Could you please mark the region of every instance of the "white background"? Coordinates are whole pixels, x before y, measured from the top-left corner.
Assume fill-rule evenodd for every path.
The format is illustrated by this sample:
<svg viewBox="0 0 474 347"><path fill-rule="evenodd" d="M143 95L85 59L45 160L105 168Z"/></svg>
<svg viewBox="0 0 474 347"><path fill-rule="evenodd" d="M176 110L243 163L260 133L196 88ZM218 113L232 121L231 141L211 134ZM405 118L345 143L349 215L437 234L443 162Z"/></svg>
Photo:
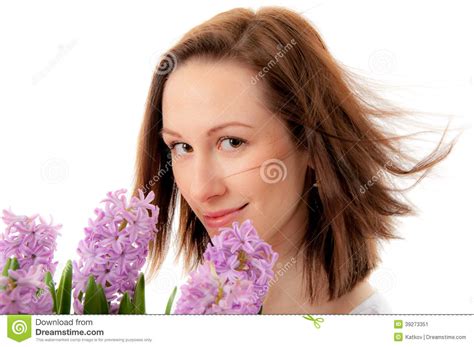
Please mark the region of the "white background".
<svg viewBox="0 0 474 347"><path fill-rule="evenodd" d="M66 260L74 258L76 246L93 211L108 191L132 187L137 137L149 85L156 60L189 29L218 13L236 7L258 7L266 5L282 5L298 11L315 24L332 53L338 61L386 87L382 92L393 100L418 110L454 115L456 125L466 129L452 155L427 179L408 195L420 211L419 216L402 219L397 232L406 239L384 245L382 266L371 276L371 281L388 299L395 313L474 313L472 197L472 174L473 60L472 15L467 2L399 1L384 2L376 1L292 1L207 1L75 2L0 2L0 209L11 207L14 213L52 215L63 227L56 254L61 269ZM175 254L170 253L162 272L147 288L147 309L149 313L162 313L171 289L182 281L180 266L171 264ZM425 152L433 146L427 143Z"/></svg>

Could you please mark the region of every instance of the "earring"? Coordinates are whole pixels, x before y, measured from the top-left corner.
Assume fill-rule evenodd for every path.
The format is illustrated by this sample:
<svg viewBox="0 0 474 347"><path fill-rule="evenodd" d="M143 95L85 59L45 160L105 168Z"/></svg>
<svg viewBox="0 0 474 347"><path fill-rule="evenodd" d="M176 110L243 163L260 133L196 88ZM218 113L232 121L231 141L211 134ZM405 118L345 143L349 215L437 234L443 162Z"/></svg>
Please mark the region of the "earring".
<svg viewBox="0 0 474 347"><path fill-rule="evenodd" d="M318 180L316 180L316 181L313 185L314 187L318 187Z"/></svg>

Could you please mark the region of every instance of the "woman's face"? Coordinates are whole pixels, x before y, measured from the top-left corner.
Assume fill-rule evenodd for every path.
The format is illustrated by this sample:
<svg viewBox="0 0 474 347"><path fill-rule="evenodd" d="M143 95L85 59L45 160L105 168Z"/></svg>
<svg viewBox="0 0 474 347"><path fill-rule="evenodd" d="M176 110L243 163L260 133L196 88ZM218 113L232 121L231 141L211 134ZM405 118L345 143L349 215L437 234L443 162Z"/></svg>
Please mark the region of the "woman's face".
<svg viewBox="0 0 474 347"><path fill-rule="evenodd" d="M264 106L261 82L251 84L255 72L235 62L216 62L194 59L181 66L171 73L164 89L163 102L163 138L168 147L172 147L172 169L179 191L203 224L211 237L217 233L220 227L231 226L233 221L241 222L250 219L261 237L268 242L288 238L281 233L294 233L298 230L285 230L290 225L294 227L305 218L304 212L307 207L301 200L308 161L305 152L298 151L283 121ZM207 214L229 209L237 209L246 206L236 214L214 219L205 218Z"/></svg>

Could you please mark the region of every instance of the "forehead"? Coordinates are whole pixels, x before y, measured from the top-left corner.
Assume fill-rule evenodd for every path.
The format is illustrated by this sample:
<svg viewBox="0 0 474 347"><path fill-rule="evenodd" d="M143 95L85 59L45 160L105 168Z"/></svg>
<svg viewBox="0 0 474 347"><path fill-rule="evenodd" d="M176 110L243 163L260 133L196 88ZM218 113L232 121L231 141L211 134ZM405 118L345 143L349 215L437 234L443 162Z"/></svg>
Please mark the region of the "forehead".
<svg viewBox="0 0 474 347"><path fill-rule="evenodd" d="M274 117L264 104L262 86L251 83L252 78L257 73L241 63L230 61L214 61L199 59L194 59L181 66L171 73L165 87L163 97L163 127L171 129L186 132L182 129L197 130L206 130L222 123L232 121L240 121L254 124L258 129L258 124L262 124Z"/></svg>

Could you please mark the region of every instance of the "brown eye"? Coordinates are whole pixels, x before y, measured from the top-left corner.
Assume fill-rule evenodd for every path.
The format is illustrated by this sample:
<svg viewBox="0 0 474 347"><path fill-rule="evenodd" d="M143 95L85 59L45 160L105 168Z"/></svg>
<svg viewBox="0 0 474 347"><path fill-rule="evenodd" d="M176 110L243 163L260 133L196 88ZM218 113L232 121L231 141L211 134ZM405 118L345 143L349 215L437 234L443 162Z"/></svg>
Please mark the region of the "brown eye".
<svg viewBox="0 0 474 347"><path fill-rule="evenodd" d="M238 148L243 144L245 143L245 141L237 138L232 138L228 137L230 138L224 138L221 142L221 144L226 143L226 141L231 146L226 148L231 150Z"/></svg>
<svg viewBox="0 0 474 347"><path fill-rule="evenodd" d="M171 152L176 151L177 153L175 154L179 155L182 155L187 153L192 152L192 147L185 143L175 142L170 145L169 148ZM179 152L178 149L181 149L182 151L183 152Z"/></svg>

